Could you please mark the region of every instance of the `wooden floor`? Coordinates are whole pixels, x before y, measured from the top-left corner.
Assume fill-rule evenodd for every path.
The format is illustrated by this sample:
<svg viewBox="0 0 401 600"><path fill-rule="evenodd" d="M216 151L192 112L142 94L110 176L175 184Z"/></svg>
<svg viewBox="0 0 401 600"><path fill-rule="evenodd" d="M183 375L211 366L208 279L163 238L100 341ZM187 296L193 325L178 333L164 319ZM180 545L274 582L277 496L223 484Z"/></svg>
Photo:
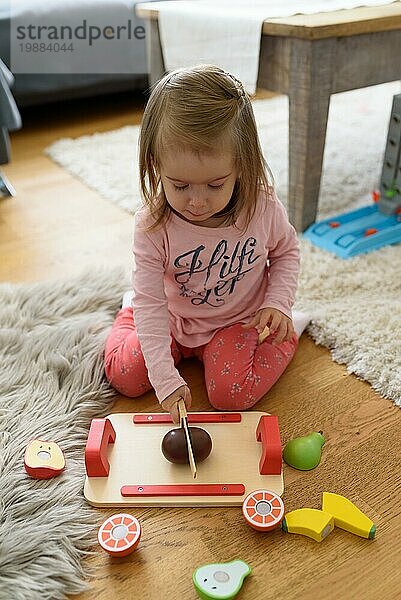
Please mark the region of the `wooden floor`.
<svg viewBox="0 0 401 600"><path fill-rule="evenodd" d="M246 525L239 508L207 509L136 509L132 511L142 522L143 534L138 550L124 559L111 559L96 545L88 564L95 569L90 591L79 596L79 600L148 599L191 599L196 597L191 580L193 571L202 564L242 558L253 568L253 574L245 580L239 599L307 600L317 598L339 600L397 599L401 597L400 556L401 532L401 482L400 467L401 445L401 410L376 394L369 385L347 374L345 367L333 363L327 350L317 346L304 334L295 358L281 379L257 408L278 415L283 443L296 436L322 430L327 440L320 466L311 472L296 471L284 464L285 493L283 497L287 511L302 507L320 508L322 491L341 493L354 501L377 523L377 537L372 542L337 529L320 544L306 537L286 534L279 530L266 534L256 532ZM133 97L125 95L87 100L23 112L24 129L12 135L12 163L2 168L18 191L18 197L0 200L0 277L2 281L25 282L76 274L85 266L123 265L130 269L131 217L99 196L48 159L41 151L59 137L74 137L140 122L144 96ZM195 410L209 410L200 363L191 359L181 363L180 370L191 387ZM136 412L157 410L154 394L148 393L136 402L119 396L112 410L116 412ZM99 524L115 510L99 510Z"/></svg>

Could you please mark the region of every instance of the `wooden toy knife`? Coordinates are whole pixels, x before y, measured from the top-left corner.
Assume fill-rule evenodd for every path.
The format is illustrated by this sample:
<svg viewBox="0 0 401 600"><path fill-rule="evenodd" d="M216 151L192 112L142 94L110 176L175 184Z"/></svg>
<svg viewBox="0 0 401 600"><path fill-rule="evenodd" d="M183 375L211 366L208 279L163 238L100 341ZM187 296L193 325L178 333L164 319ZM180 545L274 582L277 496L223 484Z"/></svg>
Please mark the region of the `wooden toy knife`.
<svg viewBox="0 0 401 600"><path fill-rule="evenodd" d="M193 452L189 430L188 425L188 421L186 408L185 404L184 399L181 398L178 402L178 407L180 418L180 424L183 428L185 432L188 452L189 462L193 478L196 478L196 465L194 457Z"/></svg>

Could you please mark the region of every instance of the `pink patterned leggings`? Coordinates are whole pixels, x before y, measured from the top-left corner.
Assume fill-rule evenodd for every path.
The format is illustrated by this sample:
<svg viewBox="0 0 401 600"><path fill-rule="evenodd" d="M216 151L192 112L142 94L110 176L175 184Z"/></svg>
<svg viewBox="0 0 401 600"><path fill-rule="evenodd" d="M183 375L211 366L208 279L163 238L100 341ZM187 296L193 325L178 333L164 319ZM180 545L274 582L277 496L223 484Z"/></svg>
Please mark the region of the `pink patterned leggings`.
<svg viewBox="0 0 401 600"><path fill-rule="evenodd" d="M258 334L255 328L245 330L240 323L219 330L207 344L194 348L186 348L172 338L171 351L176 366L182 358L194 356L203 362L206 386L210 403L217 410L245 410L250 408L265 395L282 374L294 355L298 342L296 334L292 339L277 346L272 345L273 336L268 337L258 346ZM105 374L110 384L120 393L129 397L138 397L152 388L148 378L147 371L137 335L131 306L119 310L106 342L105 353Z"/></svg>

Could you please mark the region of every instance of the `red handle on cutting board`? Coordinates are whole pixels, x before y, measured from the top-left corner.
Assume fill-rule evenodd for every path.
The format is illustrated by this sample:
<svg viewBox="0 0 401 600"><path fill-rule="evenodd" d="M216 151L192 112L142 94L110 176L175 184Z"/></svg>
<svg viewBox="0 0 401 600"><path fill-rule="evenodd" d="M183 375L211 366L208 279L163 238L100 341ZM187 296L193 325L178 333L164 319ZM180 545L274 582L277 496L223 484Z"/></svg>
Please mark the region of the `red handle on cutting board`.
<svg viewBox="0 0 401 600"><path fill-rule="evenodd" d="M156 496L240 496L245 494L245 486L242 484L187 484L177 485L174 484L170 485L126 485L122 486L120 492L123 497Z"/></svg>

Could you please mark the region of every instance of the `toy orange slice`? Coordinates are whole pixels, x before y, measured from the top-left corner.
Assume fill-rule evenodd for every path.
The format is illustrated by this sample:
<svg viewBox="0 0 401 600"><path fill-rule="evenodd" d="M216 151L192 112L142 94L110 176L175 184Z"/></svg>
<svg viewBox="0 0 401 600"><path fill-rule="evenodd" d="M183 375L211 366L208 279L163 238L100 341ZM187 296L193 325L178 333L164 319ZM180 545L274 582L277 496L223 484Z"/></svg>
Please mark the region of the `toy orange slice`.
<svg viewBox="0 0 401 600"><path fill-rule="evenodd" d="M98 541L102 548L112 556L125 556L132 552L138 544L141 536L141 527L139 522L136 518L128 514L122 513L113 515L106 520L101 526L98 532Z"/></svg>
<svg viewBox="0 0 401 600"><path fill-rule="evenodd" d="M279 495L271 491L262 489L254 491L247 496L244 501L242 506L242 510L245 520L250 526L259 531L267 531L279 526L284 516L284 503Z"/></svg>

